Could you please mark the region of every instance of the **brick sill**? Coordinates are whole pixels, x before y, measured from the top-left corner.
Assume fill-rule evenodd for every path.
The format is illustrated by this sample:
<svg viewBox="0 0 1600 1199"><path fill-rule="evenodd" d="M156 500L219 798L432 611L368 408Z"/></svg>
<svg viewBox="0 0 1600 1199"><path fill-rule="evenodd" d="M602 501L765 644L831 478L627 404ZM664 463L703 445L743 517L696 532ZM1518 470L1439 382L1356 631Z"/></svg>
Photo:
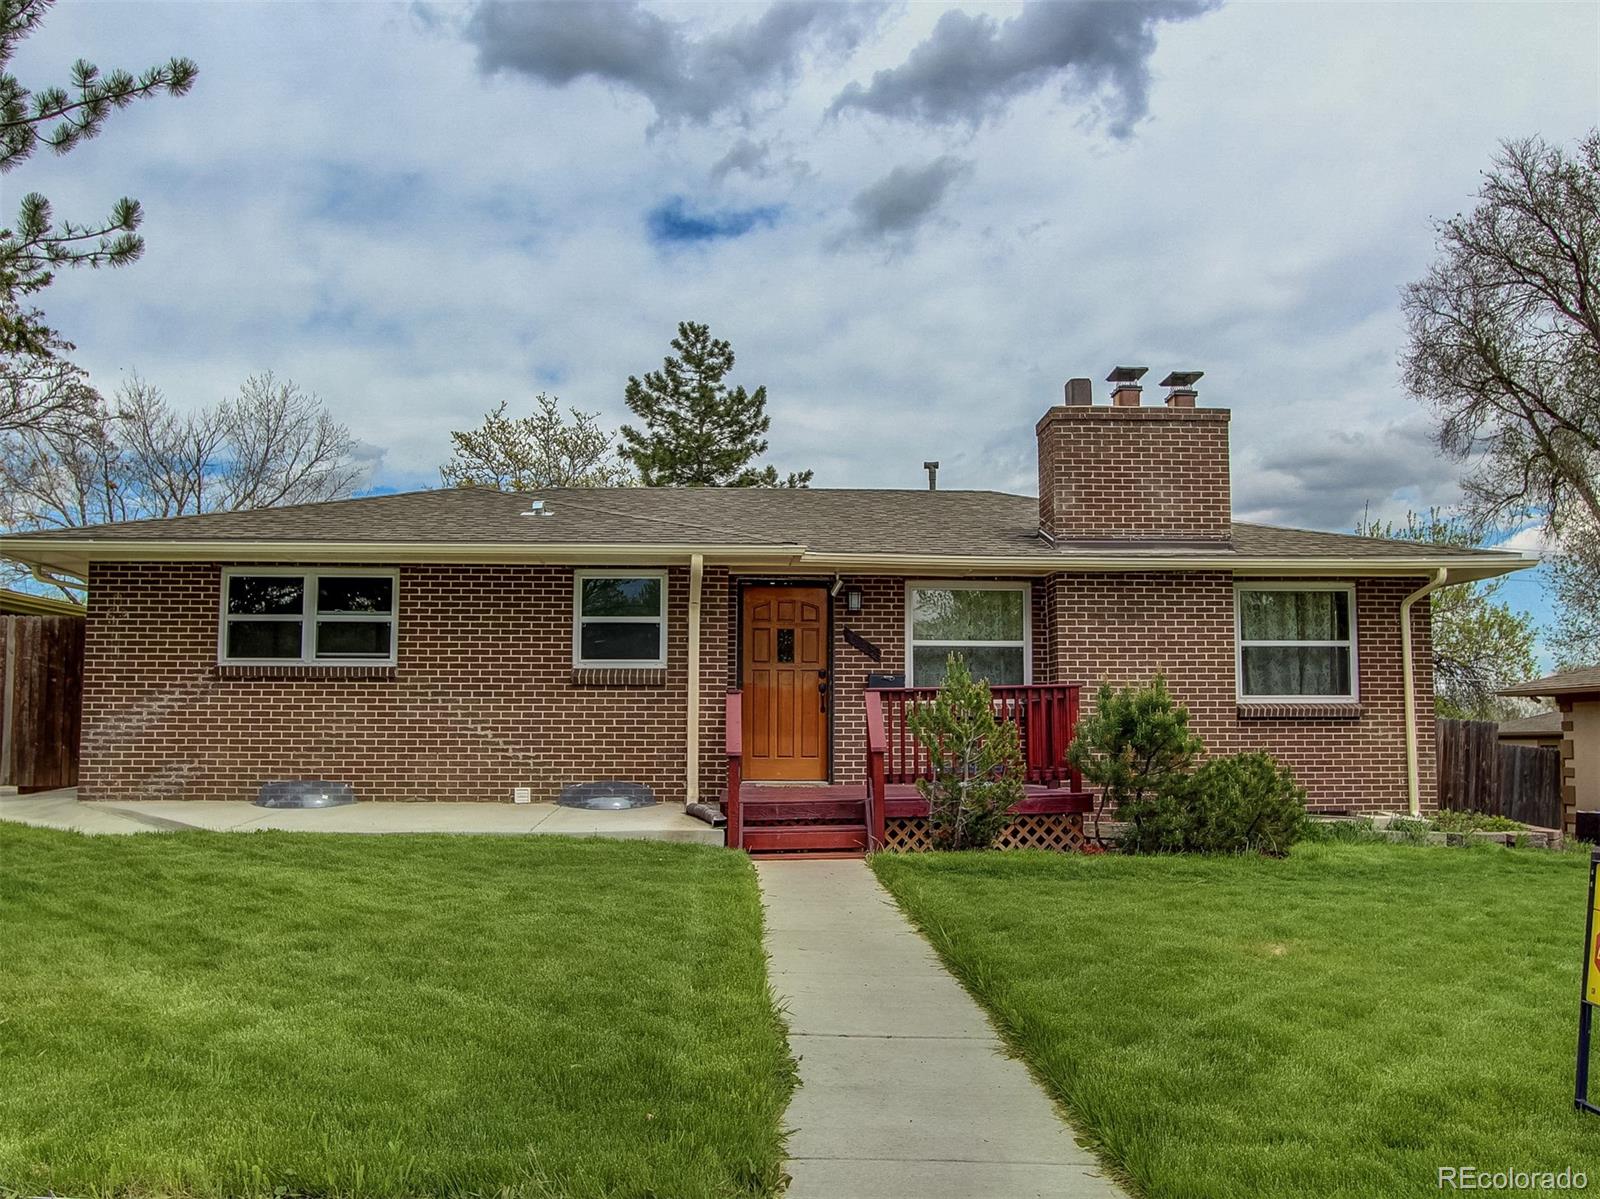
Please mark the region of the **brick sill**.
<svg viewBox="0 0 1600 1199"><path fill-rule="evenodd" d="M395 665L311 664L259 665L233 665L219 664L216 669L218 679L365 679L394 680L399 676Z"/></svg>
<svg viewBox="0 0 1600 1199"><path fill-rule="evenodd" d="M571 684L576 687L661 687L666 685L666 668L644 669L604 668L573 668L571 675Z"/></svg>
<svg viewBox="0 0 1600 1199"><path fill-rule="evenodd" d="M1363 715L1360 704L1350 703L1241 704L1237 705L1237 717L1242 720L1272 720L1287 719L1310 720L1357 720Z"/></svg>

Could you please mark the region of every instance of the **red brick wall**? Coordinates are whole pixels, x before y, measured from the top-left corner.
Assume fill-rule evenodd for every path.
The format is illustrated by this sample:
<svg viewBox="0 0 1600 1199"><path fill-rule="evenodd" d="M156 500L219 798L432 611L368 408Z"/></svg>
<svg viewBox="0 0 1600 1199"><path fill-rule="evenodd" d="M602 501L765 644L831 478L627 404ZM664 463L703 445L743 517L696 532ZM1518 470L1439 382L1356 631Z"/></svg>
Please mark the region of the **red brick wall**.
<svg viewBox="0 0 1600 1199"><path fill-rule="evenodd" d="M1093 711L1093 689L1104 681L1124 687L1163 672L1175 697L1190 709L1192 726L1215 754L1263 748L1291 766L1308 792L1308 803L1372 810L1403 810L1407 800L1398 604L1427 579L1366 579L1355 582L1359 718L1242 719L1236 697L1233 577L1227 573L1151 573L1058 575L1048 581L1045 608L1051 639L1046 663L1036 663L1035 677L1042 681L1083 681L1085 712ZM1436 808L1433 690L1428 604L1425 600L1414 605L1412 620L1416 672L1420 792L1424 809Z"/></svg>
<svg viewBox="0 0 1600 1199"><path fill-rule="evenodd" d="M351 781L363 799L509 801L513 786L531 786L535 799L553 799L562 783L611 778L647 782L665 802L684 800L688 570L669 571L668 667L648 683L601 686L575 684L571 665L572 569L567 567L401 566L397 668L311 668L309 675L273 668L281 677L223 677L215 662L221 565L105 564L93 568L86 646L81 794L88 799L172 798L250 799L260 781L312 776ZM1058 575L1032 588L1035 680L1132 683L1163 670L1213 751L1265 747L1293 765L1316 803L1392 809L1406 802L1397 616L1399 600L1423 580L1361 580L1356 595L1361 716L1357 719L1241 719L1235 702L1232 578L1220 573ZM904 579L854 576L844 586L863 590L862 612L849 614L841 591L833 610L833 778L853 783L863 773L865 676L905 670ZM723 567L705 570L702 599L701 790L708 800L723 792L724 693L737 682L737 584ZM1414 613L1423 804L1434 806L1432 679L1426 603ZM843 642L849 627L883 651L879 663Z"/></svg>
<svg viewBox="0 0 1600 1199"><path fill-rule="evenodd" d="M708 566L703 571L701 608L701 703L701 722L699 778L701 801L712 802L719 800L726 785L725 722L729 652L734 624L729 573L726 567Z"/></svg>
<svg viewBox="0 0 1600 1199"><path fill-rule="evenodd" d="M1144 407L1060 406L1050 409L1037 424L1041 525L1057 538L1172 538L1225 541L1232 535L1228 428L1228 409Z"/></svg>
<svg viewBox="0 0 1600 1199"><path fill-rule="evenodd" d="M552 800L565 782L618 779L647 782L664 802L684 800L687 568L669 573L668 666L654 685L594 686L574 684L572 665L572 568L525 566L401 566L397 668L316 668L301 677L220 677L216 659L220 564L102 564L92 570L86 648L81 796L86 799L177 798L245 800L261 781L279 778L325 778L352 782L360 799L510 801L514 786L530 786L535 800ZM721 654L724 572L708 572L704 654L714 662ZM707 733L720 748L720 696L712 674L703 701L717 725Z"/></svg>
<svg viewBox="0 0 1600 1199"><path fill-rule="evenodd" d="M862 590L862 611L849 614L843 590L834 601L832 614L834 667L832 679L833 779L838 782L859 782L865 779L865 690L868 673L903 673L906 669L905 632L905 579L896 577L853 577L845 579L845 587ZM843 641L843 632L848 627L881 650L881 661L876 662Z"/></svg>

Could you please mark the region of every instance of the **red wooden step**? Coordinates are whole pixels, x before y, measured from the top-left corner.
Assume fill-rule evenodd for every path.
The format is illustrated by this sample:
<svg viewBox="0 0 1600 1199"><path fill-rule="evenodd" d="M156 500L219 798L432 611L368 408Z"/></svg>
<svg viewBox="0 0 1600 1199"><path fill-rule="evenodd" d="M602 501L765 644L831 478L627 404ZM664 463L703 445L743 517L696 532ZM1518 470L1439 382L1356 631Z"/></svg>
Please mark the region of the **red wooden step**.
<svg viewBox="0 0 1600 1199"><path fill-rule="evenodd" d="M746 799L742 805L743 819L746 825L785 823L804 820L827 821L838 823L863 823L865 818L865 799L844 799L818 798L811 800L792 800L770 801L759 799Z"/></svg>
<svg viewBox="0 0 1600 1199"><path fill-rule="evenodd" d="M867 830L864 823L846 824L820 824L800 826L768 826L748 827L744 828L743 847L749 852L776 851L796 851L865 850L867 846Z"/></svg>

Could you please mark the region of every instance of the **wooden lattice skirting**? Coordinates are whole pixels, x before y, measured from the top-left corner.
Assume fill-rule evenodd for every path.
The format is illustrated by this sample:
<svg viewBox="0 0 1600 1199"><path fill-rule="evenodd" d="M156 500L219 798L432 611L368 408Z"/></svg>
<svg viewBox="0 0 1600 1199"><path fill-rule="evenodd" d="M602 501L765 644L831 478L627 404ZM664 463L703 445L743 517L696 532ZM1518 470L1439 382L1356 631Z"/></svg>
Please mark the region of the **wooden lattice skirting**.
<svg viewBox="0 0 1600 1199"><path fill-rule="evenodd" d="M1076 813L1016 815L998 837L996 848L1004 850L1029 848L1061 852L1080 852L1086 844L1081 813ZM891 818L886 821L883 849L892 852L921 852L933 849L928 820L920 818Z"/></svg>

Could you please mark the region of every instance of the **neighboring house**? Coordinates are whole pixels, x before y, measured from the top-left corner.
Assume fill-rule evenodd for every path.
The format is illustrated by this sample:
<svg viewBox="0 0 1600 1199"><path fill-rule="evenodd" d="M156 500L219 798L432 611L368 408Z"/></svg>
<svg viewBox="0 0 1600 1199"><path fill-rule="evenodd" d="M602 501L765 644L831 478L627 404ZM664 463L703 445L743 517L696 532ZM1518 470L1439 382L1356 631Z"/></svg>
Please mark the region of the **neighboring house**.
<svg viewBox="0 0 1600 1199"><path fill-rule="evenodd" d="M1600 840L1600 665L1559 673L1503 690L1500 695L1552 699L1558 704L1561 734L1563 823L1566 833Z"/></svg>
<svg viewBox="0 0 1600 1199"><path fill-rule="evenodd" d="M67 616L83 616L86 610L82 605L66 599L36 595L0 587L0 615Z"/></svg>
<svg viewBox="0 0 1600 1199"><path fill-rule="evenodd" d="M1553 709L1527 716L1499 721L1497 731L1499 744L1539 748L1561 748L1563 713Z"/></svg>
<svg viewBox="0 0 1600 1199"><path fill-rule="evenodd" d="M1232 522L1227 409L1197 408L1193 389L1177 385L1161 406L1141 406L1138 386L1119 384L1111 406L1093 405L1084 379L1037 423L1039 498L987 491L720 489L561 489L530 495L444 490L3 537L0 554L90 583L81 794L91 800L155 796L247 800L263 780L299 776L349 780L365 799L510 801L518 787L549 801L564 783L620 779L645 783L667 802L717 801L727 785L730 746L738 746L744 779L859 786L867 770L867 681L936 687L950 652L960 652L1036 723L1078 681L1086 709L1098 683L1136 684L1161 671L1213 752L1264 747L1292 766L1314 805L1376 810L1435 806L1428 590L1442 583L1487 578L1533 564L1515 555Z"/></svg>

